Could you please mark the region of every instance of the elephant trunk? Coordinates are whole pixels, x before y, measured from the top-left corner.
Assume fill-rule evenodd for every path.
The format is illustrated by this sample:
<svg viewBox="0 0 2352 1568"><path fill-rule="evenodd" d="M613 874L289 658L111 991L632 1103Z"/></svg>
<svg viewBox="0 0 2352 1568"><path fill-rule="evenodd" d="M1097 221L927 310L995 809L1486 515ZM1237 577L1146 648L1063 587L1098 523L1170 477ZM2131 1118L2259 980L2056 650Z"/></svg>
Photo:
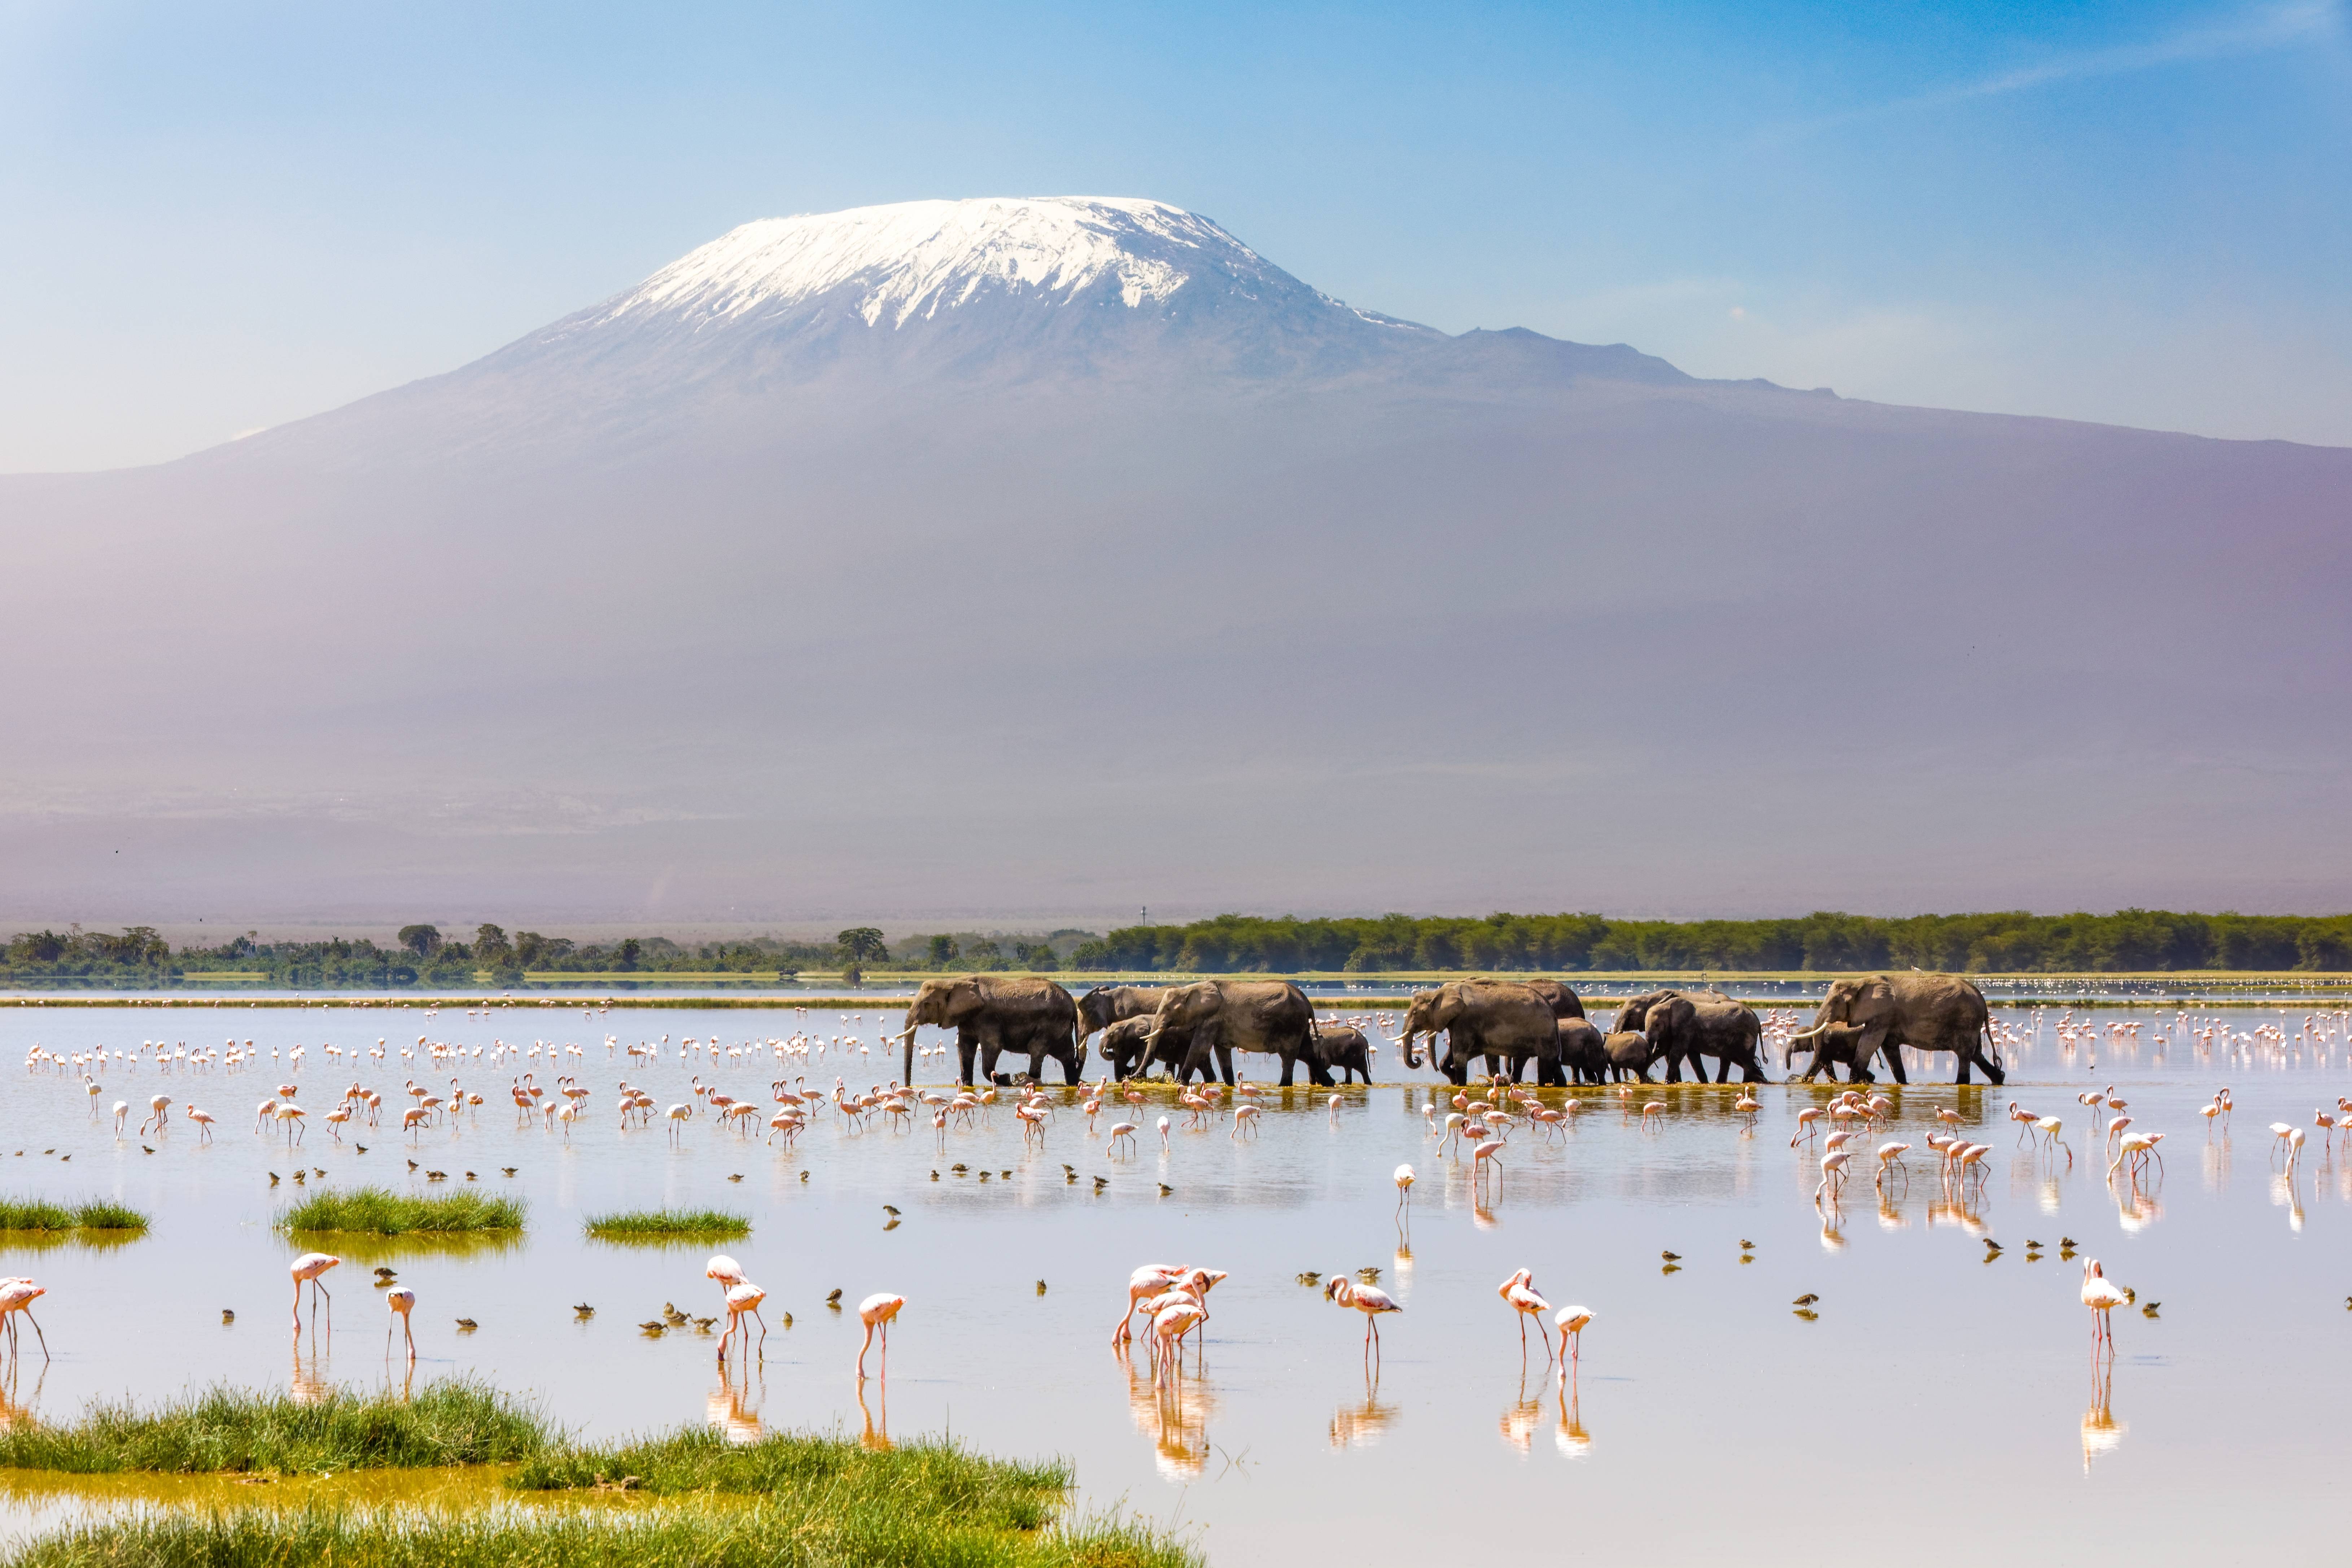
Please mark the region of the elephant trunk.
<svg viewBox="0 0 2352 1568"><path fill-rule="evenodd" d="M1412 1047L1416 1033L1409 1027L1400 1042L1404 1064L1408 1069L1418 1070L1422 1064L1419 1057Z"/></svg>

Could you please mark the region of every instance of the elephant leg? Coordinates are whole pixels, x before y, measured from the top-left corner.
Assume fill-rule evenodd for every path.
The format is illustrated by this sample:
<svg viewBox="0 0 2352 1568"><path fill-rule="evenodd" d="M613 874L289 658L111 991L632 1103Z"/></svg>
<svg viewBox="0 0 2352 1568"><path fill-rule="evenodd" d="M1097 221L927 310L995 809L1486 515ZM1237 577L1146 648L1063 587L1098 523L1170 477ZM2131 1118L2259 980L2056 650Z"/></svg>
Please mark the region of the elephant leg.
<svg viewBox="0 0 2352 1568"><path fill-rule="evenodd" d="M1728 1083L1730 1071L1733 1065L1733 1058L1727 1054L1718 1058L1718 1068L1714 1081L1718 1084Z"/></svg>
<svg viewBox="0 0 2352 1568"><path fill-rule="evenodd" d="M959 1028L957 1048L959 1059L959 1085L969 1088L972 1086L975 1057L978 1043L970 1031Z"/></svg>
<svg viewBox="0 0 2352 1568"><path fill-rule="evenodd" d="M1972 1052L1963 1050L1958 1054L1958 1071L1955 1082L1958 1084L1969 1084L1971 1080Z"/></svg>

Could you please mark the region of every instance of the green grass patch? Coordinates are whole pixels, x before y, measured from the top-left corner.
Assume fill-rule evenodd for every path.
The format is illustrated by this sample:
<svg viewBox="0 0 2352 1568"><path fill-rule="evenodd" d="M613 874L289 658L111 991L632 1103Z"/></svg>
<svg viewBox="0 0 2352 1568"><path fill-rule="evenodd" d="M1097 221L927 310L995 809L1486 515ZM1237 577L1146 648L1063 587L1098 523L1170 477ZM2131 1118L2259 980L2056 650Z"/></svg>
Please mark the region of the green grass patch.
<svg viewBox="0 0 2352 1568"><path fill-rule="evenodd" d="M144 1232L150 1226L148 1215L125 1205L103 1200L94 1200L79 1205L74 1212L77 1226L84 1229L115 1232Z"/></svg>
<svg viewBox="0 0 2352 1568"><path fill-rule="evenodd" d="M0 1232L9 1231L56 1234L82 1229L118 1232L142 1232L149 1228L149 1217L138 1211L109 1201L92 1200L71 1206L45 1200L0 1200Z"/></svg>
<svg viewBox="0 0 2352 1568"><path fill-rule="evenodd" d="M1090 1521L1022 1532L943 1517L939 1510L893 1499L856 1500L845 1513L795 1499L733 1506L702 1503L651 1510L574 1510L551 1518L502 1510L456 1515L403 1510L309 1508L289 1513L246 1508L228 1511L151 1513L69 1528L35 1540L7 1556L8 1568L88 1568L96 1563L143 1568L1199 1568L1201 1554L1133 1523Z"/></svg>
<svg viewBox="0 0 2352 1568"><path fill-rule="evenodd" d="M284 1392L260 1393L216 1387L175 1405L145 1413L128 1404L93 1404L70 1426L20 1425L0 1434L0 1466L82 1474L147 1472L186 1474L261 1472L289 1473L517 1462L550 1447L558 1436L539 1415L478 1382L457 1380L428 1384L406 1400L389 1391L365 1394L333 1389L317 1403L301 1403Z"/></svg>
<svg viewBox="0 0 2352 1568"><path fill-rule="evenodd" d="M719 1241L737 1239L749 1235L751 1227L748 1217L716 1210L663 1210L630 1211L591 1216L584 1224L585 1234L592 1238L611 1242Z"/></svg>
<svg viewBox="0 0 2352 1568"><path fill-rule="evenodd" d="M397 1194L377 1185L316 1194L280 1215L278 1228L295 1233L355 1233L379 1236L438 1235L521 1230L526 1208L520 1201L460 1190L446 1194L418 1195Z"/></svg>

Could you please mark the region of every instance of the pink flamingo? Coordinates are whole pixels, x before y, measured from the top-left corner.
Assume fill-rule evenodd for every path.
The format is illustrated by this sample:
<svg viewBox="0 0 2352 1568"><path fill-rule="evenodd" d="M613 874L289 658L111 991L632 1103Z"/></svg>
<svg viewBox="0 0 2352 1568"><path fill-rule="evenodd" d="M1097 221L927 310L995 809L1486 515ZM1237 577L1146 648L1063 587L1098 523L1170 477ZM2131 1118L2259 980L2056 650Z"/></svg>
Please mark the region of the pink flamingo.
<svg viewBox="0 0 2352 1568"><path fill-rule="evenodd" d="M294 1324L298 1331L300 1325L299 1310L303 1284L307 1282L312 1286L314 1297L314 1321L316 1317L315 1298L325 1295L331 1311L331 1295L325 1290L320 1276L341 1264L340 1257L316 1252L310 1252L298 1257L289 1268L294 1285Z"/></svg>
<svg viewBox="0 0 2352 1568"><path fill-rule="evenodd" d="M47 1362L49 1358L45 1335L30 1310L32 1301L46 1293L46 1289L28 1278L14 1278L0 1281L0 1321L7 1322L10 1354L16 1354L17 1336L13 1321L15 1313L21 1312L34 1326Z"/></svg>
<svg viewBox="0 0 2352 1568"><path fill-rule="evenodd" d="M1523 1367L1527 1357L1527 1322L1528 1318L1551 1310L1550 1305L1532 1286L1531 1270L1524 1267L1517 1269L1498 1287L1498 1295L1517 1313L1521 1335ZM1549 1339L1539 1332L1538 1337L1544 1340L1549 1362L1551 1355Z"/></svg>
<svg viewBox="0 0 2352 1568"><path fill-rule="evenodd" d="M1571 1304L1559 1309L1554 1318L1554 1324L1560 1337L1559 1357L1560 1373L1563 1378L1567 1375L1569 1367L1580 1362L1580 1332L1594 1318L1593 1311L1580 1305Z"/></svg>
<svg viewBox="0 0 2352 1568"><path fill-rule="evenodd" d="M882 1341L880 1375L887 1381L887 1333L888 1326L905 1305L905 1297L885 1292L869 1296L859 1304L858 1314L866 1331L857 1363L857 1376L861 1381L865 1378L864 1363L867 1347L871 1345L878 1328Z"/></svg>
<svg viewBox="0 0 2352 1568"><path fill-rule="evenodd" d="M184 1110L186 1117L200 1126L200 1142L211 1142L211 1130L215 1121L212 1115L190 1104Z"/></svg>
<svg viewBox="0 0 2352 1568"><path fill-rule="evenodd" d="M2112 1331L2109 1314L2114 1307L2126 1303L2129 1299L2122 1289L2105 1278L2098 1259L2087 1259L2084 1266L2081 1300L2094 1315L2094 1352L2095 1355L2102 1345L2112 1348Z"/></svg>
<svg viewBox="0 0 2352 1568"><path fill-rule="evenodd" d="M734 1334L741 1315L748 1312L759 1322L761 1329L761 1347L763 1352L766 1325L759 1310L766 1292L755 1284L743 1279L725 1290L725 1302L729 1316L729 1326L720 1342L718 1353L719 1363L723 1364L728 1340Z"/></svg>
<svg viewBox="0 0 2352 1568"><path fill-rule="evenodd" d="M1387 1313L1402 1311L1402 1306L1376 1287L1354 1283L1343 1272L1332 1274L1325 1287L1326 1298L1344 1307L1350 1307L1364 1314L1366 1329L1365 1353L1368 1360L1376 1356L1380 1343L1377 1317Z"/></svg>
<svg viewBox="0 0 2352 1568"><path fill-rule="evenodd" d="M397 1287L386 1292L384 1300L391 1313L396 1317L406 1342L408 1359L413 1364L416 1353L410 1324L410 1316L416 1300L415 1290L406 1287ZM388 1320L387 1333L387 1357L391 1341L391 1325Z"/></svg>

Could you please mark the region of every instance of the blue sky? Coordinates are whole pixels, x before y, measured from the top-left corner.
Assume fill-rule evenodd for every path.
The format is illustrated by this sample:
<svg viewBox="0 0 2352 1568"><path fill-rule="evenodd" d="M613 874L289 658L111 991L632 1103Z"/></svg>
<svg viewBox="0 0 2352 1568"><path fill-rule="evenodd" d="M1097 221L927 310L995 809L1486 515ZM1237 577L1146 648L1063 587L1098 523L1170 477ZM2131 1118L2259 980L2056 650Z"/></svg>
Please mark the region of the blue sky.
<svg viewBox="0 0 2352 1568"><path fill-rule="evenodd" d="M617 289L743 219L927 195L1144 194L1209 214L1286 269L1344 299L1454 331L1517 324L1584 341L1627 341L1706 375L1752 375L1889 400L2352 446L2352 53L2342 0L2272 5L1863 5L1047 6L157 5L0 1L0 470L98 468L163 458L452 366Z"/></svg>

